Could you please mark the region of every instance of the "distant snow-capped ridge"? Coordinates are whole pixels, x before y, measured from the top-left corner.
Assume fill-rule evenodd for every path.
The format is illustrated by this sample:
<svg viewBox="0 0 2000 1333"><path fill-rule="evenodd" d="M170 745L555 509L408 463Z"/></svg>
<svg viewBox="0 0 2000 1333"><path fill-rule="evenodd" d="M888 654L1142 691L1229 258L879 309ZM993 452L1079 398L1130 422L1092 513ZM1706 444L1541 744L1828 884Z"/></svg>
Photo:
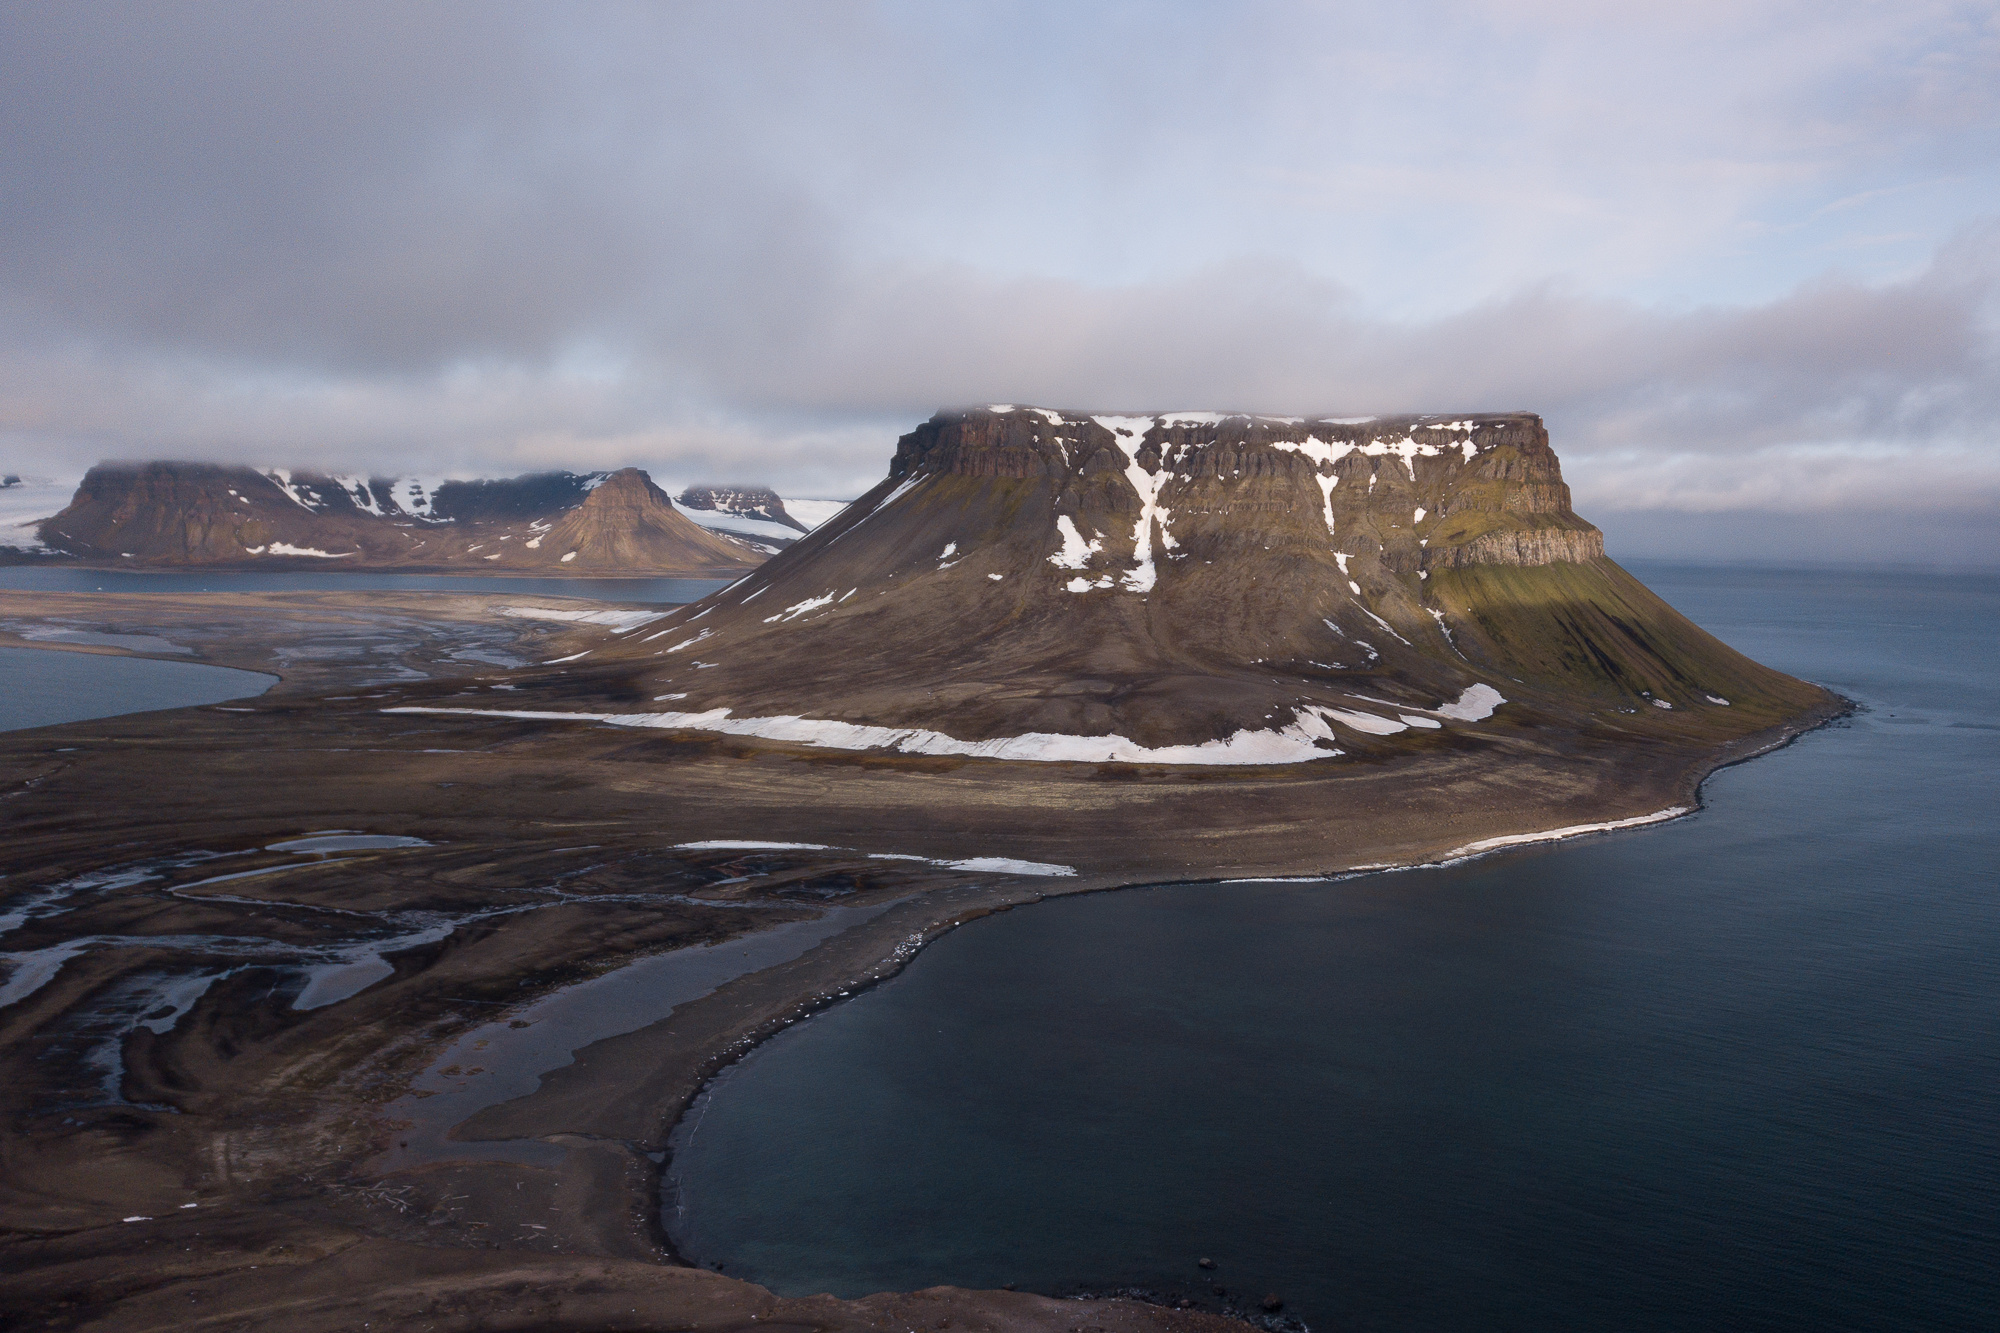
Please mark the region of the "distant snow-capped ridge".
<svg viewBox="0 0 2000 1333"><path fill-rule="evenodd" d="M849 502L780 497L773 489L763 486L702 484L686 487L676 499L677 508L696 523L714 530L789 545L844 509Z"/></svg>
<svg viewBox="0 0 2000 1333"><path fill-rule="evenodd" d="M464 480L438 476L385 479L349 474L332 474L321 477L299 474L285 468L259 467L258 472L275 483L293 501L309 511L324 512L329 506L329 492L337 491L351 506L379 517L406 516L432 521L441 521L432 512L432 501L438 488L450 480Z"/></svg>
<svg viewBox="0 0 2000 1333"><path fill-rule="evenodd" d="M637 574L702 577L738 574L776 552L776 546L746 536L709 530L688 520L643 470L585 473L554 471L493 480L418 475L391 477L193 462L101 463L84 476L67 505L43 505L33 531L49 554L138 562L133 567L340 561L349 567L431 570L476 569L483 574L549 570L569 574Z"/></svg>
<svg viewBox="0 0 2000 1333"><path fill-rule="evenodd" d="M580 473L561 471L501 479L442 474L371 477L360 474L324 474L274 467L255 468L301 508L317 513L347 507L379 517L445 523L468 517L488 517L503 489L524 492L508 510L530 503L537 509L578 503L612 474L607 471ZM712 530L786 544L804 535L846 507L847 501L782 498L768 486L690 486L670 502L683 515Z"/></svg>
<svg viewBox="0 0 2000 1333"><path fill-rule="evenodd" d="M277 466L158 461L101 463L80 480L25 475L0 488L0 549L15 556L114 555L164 563L313 555L447 566L469 556L494 571L547 555L574 571L588 554L561 563L553 526L584 511L592 497L616 490L625 498L610 507L632 519L651 505L656 519L682 525L679 548L698 565L774 555L846 507L845 501L786 500L766 486L690 487L677 502L637 469L582 472L559 470L494 479L448 473L381 475ZM159 546L125 528L142 514L160 520L160 532L194 533L193 544ZM630 559L648 567L667 557L660 551L610 553L601 558L614 564Z"/></svg>
<svg viewBox="0 0 2000 1333"><path fill-rule="evenodd" d="M257 471L301 507L317 514L346 506L382 518L410 518L426 522L449 522L464 517L484 517L501 490L519 492L507 509L547 508L565 501L575 504L612 474L605 471L582 473L559 471L499 479L440 474L373 477L356 474L323 474L276 467L257 467ZM488 503L475 502L475 495Z"/></svg>

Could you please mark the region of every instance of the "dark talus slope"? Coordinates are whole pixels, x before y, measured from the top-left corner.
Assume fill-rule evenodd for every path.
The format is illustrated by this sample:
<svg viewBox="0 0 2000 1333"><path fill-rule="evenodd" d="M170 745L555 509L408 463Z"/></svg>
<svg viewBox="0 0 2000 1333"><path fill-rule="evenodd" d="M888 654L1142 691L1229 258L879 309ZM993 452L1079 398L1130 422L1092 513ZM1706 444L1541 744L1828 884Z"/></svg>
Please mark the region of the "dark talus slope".
<svg viewBox="0 0 2000 1333"><path fill-rule="evenodd" d="M87 559L112 559L137 567L317 565L340 568L730 575L756 566L763 553L748 543L710 533L675 513L668 498L637 468L610 474L545 473L499 481L430 483L309 474L194 463L100 464L87 474L69 506L40 525L41 539L52 549Z"/></svg>
<svg viewBox="0 0 2000 1333"><path fill-rule="evenodd" d="M642 669L633 683L675 710L652 724L722 729L814 743L1030 758L1125 758L1180 762L1271 762L1459 743L1518 727L1719 744L1824 705L1825 692L1753 663L1688 622L1603 554L1601 533L1575 514L1541 420L1529 414L1315 421L1193 413L1130 417L992 408L940 414L901 440L889 477L859 502L738 584L675 616L668 628L608 650ZM1115 735L1124 747L1074 743ZM940 733L896 737L867 727Z"/></svg>

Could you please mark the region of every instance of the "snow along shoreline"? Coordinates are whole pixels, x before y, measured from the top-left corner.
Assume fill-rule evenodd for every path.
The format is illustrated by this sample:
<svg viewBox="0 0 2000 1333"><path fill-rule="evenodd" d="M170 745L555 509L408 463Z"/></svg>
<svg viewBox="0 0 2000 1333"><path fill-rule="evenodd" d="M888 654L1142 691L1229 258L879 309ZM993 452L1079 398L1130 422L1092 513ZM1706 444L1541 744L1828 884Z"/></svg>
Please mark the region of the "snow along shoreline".
<svg viewBox="0 0 2000 1333"><path fill-rule="evenodd" d="M1447 868L1503 850L1562 841L1578 837L1652 825L1679 819L1697 812L1699 807L1676 805L1646 814L1623 819L1576 825L1528 833L1503 835L1471 842L1432 858L1402 862L1383 862L1357 866L1321 875L1244 877L1217 881L1224 884L1279 883L1327 883L1355 877L1403 870Z"/></svg>
<svg viewBox="0 0 2000 1333"><path fill-rule="evenodd" d="M1676 805L1647 814L1618 820L1576 825L1538 832L1500 836L1474 841L1445 854L1437 864L1448 865L1506 848L1565 840L1580 836L1644 826L1668 821L1693 813L1696 807Z"/></svg>

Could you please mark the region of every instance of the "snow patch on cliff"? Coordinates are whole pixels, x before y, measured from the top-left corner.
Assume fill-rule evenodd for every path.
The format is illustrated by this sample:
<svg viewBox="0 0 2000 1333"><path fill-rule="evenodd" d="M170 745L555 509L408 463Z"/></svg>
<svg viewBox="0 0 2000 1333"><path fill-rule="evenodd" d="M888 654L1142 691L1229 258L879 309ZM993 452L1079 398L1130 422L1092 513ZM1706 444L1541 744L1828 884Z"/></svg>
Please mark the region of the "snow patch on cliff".
<svg viewBox="0 0 2000 1333"><path fill-rule="evenodd" d="M315 548L295 546L287 543L274 541L267 546L261 547L245 547L248 552L254 554L268 554L284 556L303 556L330 559L348 558L360 554L359 551L339 553L331 553Z"/></svg>
<svg viewBox="0 0 2000 1333"><path fill-rule="evenodd" d="M1288 452L1301 454L1321 466L1330 466L1348 454L1357 451L1358 446L1344 442L1324 442L1309 434L1304 442L1276 440L1271 441L1272 447Z"/></svg>
<svg viewBox="0 0 2000 1333"><path fill-rule="evenodd" d="M1493 686L1478 682L1464 690L1456 701L1443 705L1432 711L1449 718L1465 721L1479 721L1491 716L1496 707L1507 701Z"/></svg>
<svg viewBox="0 0 2000 1333"><path fill-rule="evenodd" d="M792 620L810 611L833 604L836 596L836 591L830 591L820 596L804 600L786 608L782 611L764 619L767 624Z"/></svg>
<svg viewBox="0 0 2000 1333"><path fill-rule="evenodd" d="M1148 593L1157 583L1152 536L1155 520L1161 525L1163 545L1170 549L1174 543L1166 528L1172 514L1159 504L1159 495L1174 473L1164 466L1156 473L1148 473L1137 460L1146 434L1153 426L1155 419L1148 417L1097 416L1092 419L1111 433L1128 460L1125 476L1139 497L1142 509L1134 530L1134 569L1123 575L1122 584L1128 591Z"/></svg>
<svg viewBox="0 0 2000 1333"><path fill-rule="evenodd" d="M1079 570L1085 568L1091 556L1101 551L1102 537L1093 537L1087 543L1071 518L1066 515L1059 515L1056 521L1058 532L1062 539L1062 549L1048 557L1049 562L1062 569Z"/></svg>

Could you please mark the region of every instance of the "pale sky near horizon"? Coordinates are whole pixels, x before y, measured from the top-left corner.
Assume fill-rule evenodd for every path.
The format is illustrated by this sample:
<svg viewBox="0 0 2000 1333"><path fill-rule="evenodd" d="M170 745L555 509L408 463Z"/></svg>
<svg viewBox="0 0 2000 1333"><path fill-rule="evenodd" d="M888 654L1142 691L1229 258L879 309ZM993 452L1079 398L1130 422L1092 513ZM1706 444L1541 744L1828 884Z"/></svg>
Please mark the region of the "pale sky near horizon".
<svg viewBox="0 0 2000 1333"><path fill-rule="evenodd" d="M1068 407L1328 413L1534 409L1547 418L1581 511L1632 553L2000 561L2000 2L1587 4L1579 0L1341 3L182 4L11 3L0 17L0 471L73 476L101 457L198 457L390 474L645 466L664 482L758 480L795 495L851 496L883 475L895 438L940 405L1006 400Z"/></svg>

